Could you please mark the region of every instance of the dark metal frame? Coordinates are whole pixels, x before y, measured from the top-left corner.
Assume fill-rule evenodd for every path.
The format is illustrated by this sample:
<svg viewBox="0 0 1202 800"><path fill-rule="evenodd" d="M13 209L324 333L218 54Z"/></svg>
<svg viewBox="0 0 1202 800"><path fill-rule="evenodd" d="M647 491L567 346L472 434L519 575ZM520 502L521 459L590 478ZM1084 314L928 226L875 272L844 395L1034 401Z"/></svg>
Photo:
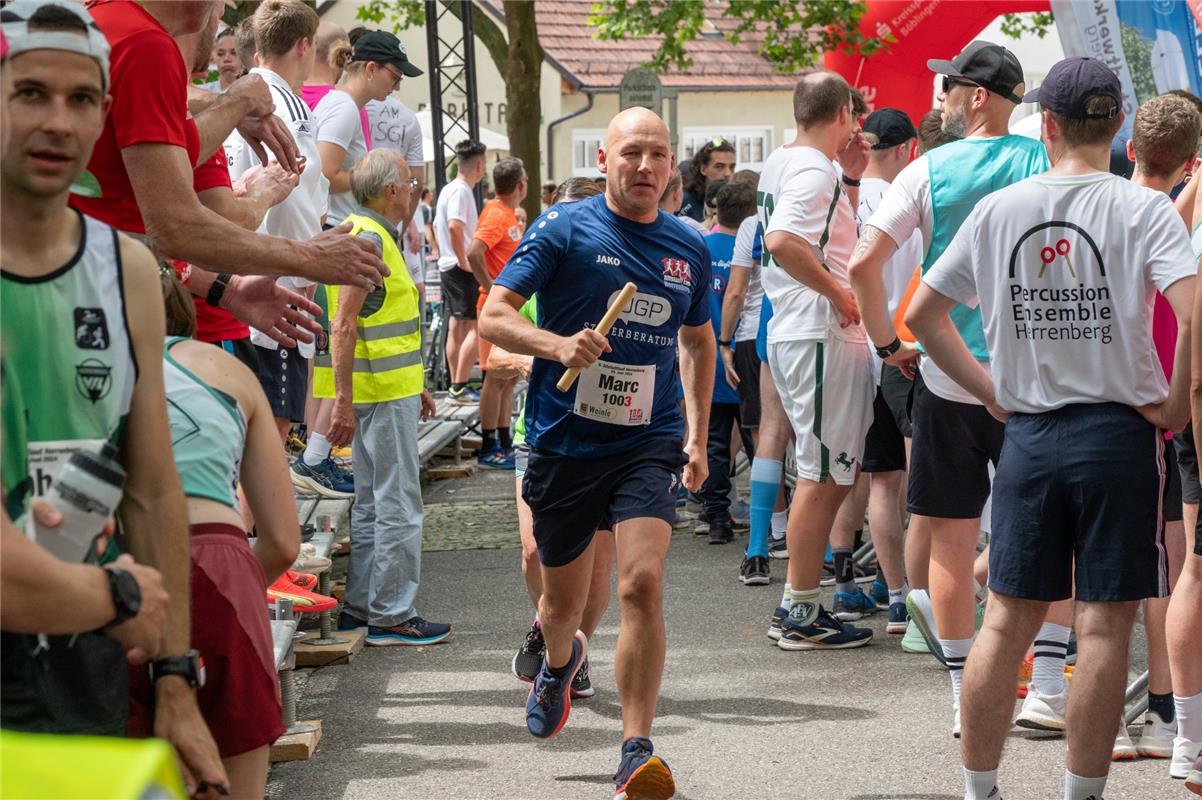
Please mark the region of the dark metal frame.
<svg viewBox="0 0 1202 800"><path fill-rule="evenodd" d="M443 141L456 140L457 135L479 141L479 117L472 10L472 3L468 0L425 0L431 116L435 190L440 192L447 182L448 161L443 146ZM447 115L451 125L444 131L444 94L455 88L465 95L464 108L454 116ZM459 6L458 38L444 38L440 33L440 26L448 16L454 18L453 4ZM478 204L481 198L481 186L476 188Z"/></svg>

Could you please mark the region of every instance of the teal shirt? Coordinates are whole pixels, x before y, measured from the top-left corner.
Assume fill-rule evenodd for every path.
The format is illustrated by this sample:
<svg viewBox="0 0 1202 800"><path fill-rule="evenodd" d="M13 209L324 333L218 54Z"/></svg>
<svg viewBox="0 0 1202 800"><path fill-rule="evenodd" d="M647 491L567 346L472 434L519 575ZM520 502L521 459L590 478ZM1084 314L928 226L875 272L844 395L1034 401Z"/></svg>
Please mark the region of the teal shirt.
<svg viewBox="0 0 1202 800"><path fill-rule="evenodd" d="M938 260L976 204L988 194L1050 168L1042 142L1018 135L1007 135L993 138L971 138L948 143L926 153L929 172L932 215L931 241L921 268L923 275ZM989 360L979 308L957 305L949 316L974 357L981 362Z"/></svg>

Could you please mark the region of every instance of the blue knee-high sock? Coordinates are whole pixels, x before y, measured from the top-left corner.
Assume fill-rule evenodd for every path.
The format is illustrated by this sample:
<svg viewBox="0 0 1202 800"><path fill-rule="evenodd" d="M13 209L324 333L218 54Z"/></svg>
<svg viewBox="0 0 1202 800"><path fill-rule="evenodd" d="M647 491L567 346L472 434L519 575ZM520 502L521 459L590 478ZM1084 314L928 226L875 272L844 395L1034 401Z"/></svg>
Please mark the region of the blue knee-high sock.
<svg viewBox="0 0 1202 800"><path fill-rule="evenodd" d="M750 479L750 520L751 526L747 551L747 557L768 557L768 540L771 528L771 520L783 472L783 461L756 457L752 463Z"/></svg>

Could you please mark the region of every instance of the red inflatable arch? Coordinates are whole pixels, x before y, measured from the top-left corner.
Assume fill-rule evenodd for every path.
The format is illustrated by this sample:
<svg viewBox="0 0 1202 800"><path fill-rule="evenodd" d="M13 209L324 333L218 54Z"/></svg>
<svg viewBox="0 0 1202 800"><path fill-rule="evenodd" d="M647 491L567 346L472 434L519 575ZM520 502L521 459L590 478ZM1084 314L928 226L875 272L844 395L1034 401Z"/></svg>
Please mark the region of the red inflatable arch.
<svg viewBox="0 0 1202 800"><path fill-rule="evenodd" d="M838 72L863 93L871 108L892 107L904 110L915 123L932 107L932 74L925 64L929 58L950 59L1001 14L1050 10L1049 0L978 0L970 3L960 0L870 0L859 27L865 35L882 36L890 33L896 40L885 52L869 57L828 52L824 58L825 67Z"/></svg>

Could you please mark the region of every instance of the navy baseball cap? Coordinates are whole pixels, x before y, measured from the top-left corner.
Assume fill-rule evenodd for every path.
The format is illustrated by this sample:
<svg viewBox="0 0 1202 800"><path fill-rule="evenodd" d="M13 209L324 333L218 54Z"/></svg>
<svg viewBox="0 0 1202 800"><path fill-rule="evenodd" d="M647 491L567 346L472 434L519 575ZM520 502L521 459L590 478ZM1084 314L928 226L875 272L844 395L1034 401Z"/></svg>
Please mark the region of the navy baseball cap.
<svg viewBox="0 0 1202 800"><path fill-rule="evenodd" d="M876 150L881 150L890 148L916 138L917 132L911 120L903 111L893 108L882 108L871 113L866 119L863 126L863 133L872 135L875 139L870 148Z"/></svg>
<svg viewBox="0 0 1202 800"><path fill-rule="evenodd" d="M408 60L404 47L395 35L386 31L371 31L358 38L353 47L352 61L370 61L388 63L396 67L407 77L417 77L423 74L422 70Z"/></svg>
<svg viewBox="0 0 1202 800"><path fill-rule="evenodd" d="M1114 118L1119 114L1122 104L1122 91L1120 82L1115 73L1098 60L1086 57L1072 57L1057 62L1049 71L1043 83L1023 97L1024 104L1038 102L1042 108L1070 118L1079 119L1103 119ZM1109 98L1112 102L1107 111L1090 113L1087 109L1089 101L1096 97Z"/></svg>
<svg viewBox="0 0 1202 800"><path fill-rule="evenodd" d="M1020 94L1023 90L1024 78L1022 67L1016 56L1005 47L979 40L970 43L960 54L950 61L934 59L928 60L927 65L933 72L953 78L959 78L980 86L1017 104L1022 102Z"/></svg>

